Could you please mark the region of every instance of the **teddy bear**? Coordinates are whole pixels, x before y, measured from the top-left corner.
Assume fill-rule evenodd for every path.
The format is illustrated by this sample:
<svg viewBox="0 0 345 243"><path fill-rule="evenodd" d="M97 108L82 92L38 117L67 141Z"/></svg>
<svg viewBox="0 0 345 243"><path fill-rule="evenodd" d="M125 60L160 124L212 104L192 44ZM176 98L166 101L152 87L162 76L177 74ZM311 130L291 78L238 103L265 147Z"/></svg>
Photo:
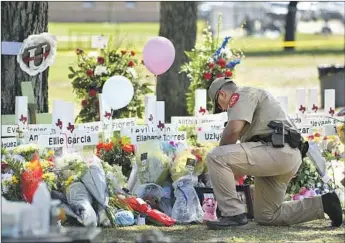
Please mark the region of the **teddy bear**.
<svg viewBox="0 0 345 243"><path fill-rule="evenodd" d="M202 207L205 213L204 216L204 221L213 221L217 220L216 211L217 207L217 203L215 199L211 198L205 198L203 202L203 207Z"/></svg>

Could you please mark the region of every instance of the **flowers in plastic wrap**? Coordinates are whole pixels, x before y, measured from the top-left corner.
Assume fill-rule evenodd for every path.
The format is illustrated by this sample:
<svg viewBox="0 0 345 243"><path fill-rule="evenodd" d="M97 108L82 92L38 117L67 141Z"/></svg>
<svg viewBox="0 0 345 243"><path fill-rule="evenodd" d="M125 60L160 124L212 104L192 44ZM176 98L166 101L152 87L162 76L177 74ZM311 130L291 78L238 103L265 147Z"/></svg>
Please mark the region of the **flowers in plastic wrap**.
<svg viewBox="0 0 345 243"><path fill-rule="evenodd" d="M176 181L180 178L187 175L193 175L198 176L202 174L204 172L205 168L205 160L203 160L201 156L197 156L193 154L191 150L188 149L181 152L177 154L170 170L172 180L175 182Z"/></svg>
<svg viewBox="0 0 345 243"><path fill-rule="evenodd" d="M197 194L194 187L197 183L197 177L189 175L190 176L185 176L180 178L173 183L174 192L176 200L173 206L172 213L172 217L179 223L203 222L204 213L202 208Z"/></svg>
<svg viewBox="0 0 345 243"><path fill-rule="evenodd" d="M66 188L66 196L69 204L77 206L79 210L76 213L78 217L77 220L85 226L92 227L96 227L97 225L97 216L95 211L92 206L93 201L91 196L82 182L74 182Z"/></svg>
<svg viewBox="0 0 345 243"><path fill-rule="evenodd" d="M127 178L123 175L122 170L120 166L115 164L111 165L110 165L106 162L102 161L102 166L106 175L106 178L108 186L109 194L112 195L118 191L120 191L123 189L122 188L126 187Z"/></svg>
<svg viewBox="0 0 345 243"><path fill-rule="evenodd" d="M13 154L23 156L26 161L31 161L33 156L36 151L37 153L39 149L37 145L35 144L24 144L26 145L21 145L17 147L16 147L10 152Z"/></svg>
<svg viewBox="0 0 345 243"><path fill-rule="evenodd" d="M154 223L155 224L161 226L171 226L175 224L176 222L174 219L163 213L155 209L151 209L149 205L140 198L123 194L119 194L110 199L111 204L119 208L126 210L134 211L136 214L140 214L147 215L147 219Z"/></svg>
<svg viewBox="0 0 345 243"><path fill-rule="evenodd" d="M108 191L105 173L102 166L101 161L99 158L94 155L90 159L89 157L88 162L89 164L88 169L84 175L82 176L81 180L87 189L91 194L103 207L107 205L109 194L108 196Z"/></svg>
<svg viewBox="0 0 345 243"><path fill-rule="evenodd" d="M170 157L163 153L161 146L159 141L155 140L152 140L141 143L138 147L136 153L137 172L139 180L141 184L154 183L160 185L168 178L169 174L169 170L171 166L172 160Z"/></svg>
<svg viewBox="0 0 345 243"><path fill-rule="evenodd" d="M34 193L38 187L39 184L42 180L43 170L41 165L37 156L34 156L34 157L30 162L26 163L25 168L22 174L21 175L21 184L22 192L26 201L30 203L32 202Z"/></svg>
<svg viewBox="0 0 345 243"><path fill-rule="evenodd" d="M130 139L126 137L121 138L114 138L108 142L103 142L99 143L96 147L96 154L101 160L106 162L111 165L115 164L121 166L123 174L128 178L132 169L132 163L134 159L134 154L135 150L134 145L130 143Z"/></svg>
<svg viewBox="0 0 345 243"><path fill-rule="evenodd" d="M337 127L337 133L339 137L342 144L345 144L345 124L343 124L338 126Z"/></svg>
<svg viewBox="0 0 345 243"><path fill-rule="evenodd" d="M70 153L72 154L67 154L60 157L56 158L54 163L55 165L56 170L59 171L60 176L64 181L65 186L67 186L73 182L79 180L87 170L87 166L83 158L80 154L76 153Z"/></svg>

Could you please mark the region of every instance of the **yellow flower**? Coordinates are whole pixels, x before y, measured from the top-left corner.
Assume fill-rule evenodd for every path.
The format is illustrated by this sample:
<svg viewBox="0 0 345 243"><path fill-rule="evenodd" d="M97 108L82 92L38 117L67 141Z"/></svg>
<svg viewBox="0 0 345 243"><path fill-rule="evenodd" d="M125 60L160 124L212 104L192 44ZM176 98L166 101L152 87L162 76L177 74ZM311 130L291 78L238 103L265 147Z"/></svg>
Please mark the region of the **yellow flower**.
<svg viewBox="0 0 345 243"><path fill-rule="evenodd" d="M54 151L52 150L50 150L47 152L48 156L54 156Z"/></svg>
<svg viewBox="0 0 345 243"><path fill-rule="evenodd" d="M15 177L17 176L12 176L12 183L14 184L18 184L19 182L17 178Z"/></svg>
<svg viewBox="0 0 345 243"><path fill-rule="evenodd" d="M42 178L43 180L48 179L46 180L53 181L55 178L55 174L53 172L50 172L43 174Z"/></svg>
<svg viewBox="0 0 345 243"><path fill-rule="evenodd" d="M337 126L337 133L339 137L341 142L344 144L345 144L345 124L341 124L343 125Z"/></svg>
<svg viewBox="0 0 345 243"><path fill-rule="evenodd" d="M49 161L45 160L43 160L42 162L41 160L41 164L44 170L45 169L46 169L50 166Z"/></svg>
<svg viewBox="0 0 345 243"><path fill-rule="evenodd" d="M131 143L131 141L129 137L125 136L124 136L122 137L121 138L120 142L122 145L126 145Z"/></svg>
<svg viewBox="0 0 345 243"><path fill-rule="evenodd" d="M75 176L71 175L73 176L69 176L67 180L65 182L65 186L67 186L71 184L75 179Z"/></svg>

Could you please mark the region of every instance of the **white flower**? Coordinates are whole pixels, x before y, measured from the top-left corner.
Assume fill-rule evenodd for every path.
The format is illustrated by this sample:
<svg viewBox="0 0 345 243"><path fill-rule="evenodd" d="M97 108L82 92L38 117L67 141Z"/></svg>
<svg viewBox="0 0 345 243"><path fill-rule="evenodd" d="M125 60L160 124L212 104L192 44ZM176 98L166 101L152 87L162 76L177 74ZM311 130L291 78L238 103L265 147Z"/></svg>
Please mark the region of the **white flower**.
<svg viewBox="0 0 345 243"><path fill-rule="evenodd" d="M97 76L99 76L103 74L107 74L107 67L102 65L98 65L95 69L94 74Z"/></svg>
<svg viewBox="0 0 345 243"><path fill-rule="evenodd" d="M137 78L137 74L134 68L127 68L127 72L131 74L133 77L133 78Z"/></svg>
<svg viewBox="0 0 345 243"><path fill-rule="evenodd" d="M88 57L97 57L99 55L98 52L89 52L88 55Z"/></svg>
<svg viewBox="0 0 345 243"><path fill-rule="evenodd" d="M209 58L208 61L208 63L213 63L214 61L214 59L213 58Z"/></svg>
<svg viewBox="0 0 345 243"><path fill-rule="evenodd" d="M4 173L6 174L2 174L1 177L2 185L2 189L3 193L7 193L8 191L8 187L10 186L4 184L7 184L4 182L10 182L12 179L13 174L11 173Z"/></svg>
<svg viewBox="0 0 345 243"><path fill-rule="evenodd" d="M224 54L226 58L230 58L232 55L231 51L227 48L222 48L220 52L222 56Z"/></svg>

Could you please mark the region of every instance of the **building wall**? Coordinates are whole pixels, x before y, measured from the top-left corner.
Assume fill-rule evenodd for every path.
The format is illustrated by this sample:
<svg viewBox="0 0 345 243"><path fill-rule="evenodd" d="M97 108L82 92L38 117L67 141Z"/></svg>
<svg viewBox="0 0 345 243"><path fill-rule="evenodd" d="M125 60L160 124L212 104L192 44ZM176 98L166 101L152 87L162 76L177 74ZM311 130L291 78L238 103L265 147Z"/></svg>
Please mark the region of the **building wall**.
<svg viewBox="0 0 345 243"><path fill-rule="evenodd" d="M54 22L155 22L159 21L159 12L160 2L98 2L94 1L74 2L49 2L49 21Z"/></svg>

